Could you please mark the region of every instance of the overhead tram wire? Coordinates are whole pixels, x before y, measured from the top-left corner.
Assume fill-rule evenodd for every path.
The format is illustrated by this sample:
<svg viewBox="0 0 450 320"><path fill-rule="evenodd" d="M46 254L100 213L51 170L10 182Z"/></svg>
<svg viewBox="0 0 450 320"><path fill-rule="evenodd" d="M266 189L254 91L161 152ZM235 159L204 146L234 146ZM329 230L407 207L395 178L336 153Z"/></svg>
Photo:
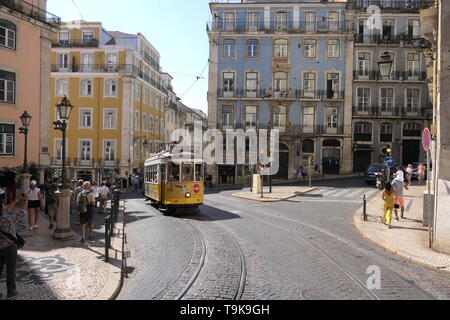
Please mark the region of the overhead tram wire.
<svg viewBox="0 0 450 320"><path fill-rule="evenodd" d="M75 2L75 0L72 0L72 2L74 6L77 10L80 16L83 21L86 21L84 17L81 12L81 11L78 7Z"/></svg>
<svg viewBox="0 0 450 320"><path fill-rule="evenodd" d="M192 89L203 76L203 75L210 63L210 62L209 58L204 68L199 76L196 76L196 80L194 82L186 91L181 97L181 99Z"/></svg>

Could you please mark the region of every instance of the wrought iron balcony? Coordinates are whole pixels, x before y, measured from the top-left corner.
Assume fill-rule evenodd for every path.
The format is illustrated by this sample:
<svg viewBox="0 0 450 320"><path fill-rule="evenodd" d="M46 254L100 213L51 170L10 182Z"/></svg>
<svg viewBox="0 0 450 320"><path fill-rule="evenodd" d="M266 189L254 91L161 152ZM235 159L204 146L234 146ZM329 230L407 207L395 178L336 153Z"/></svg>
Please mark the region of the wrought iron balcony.
<svg viewBox="0 0 450 320"><path fill-rule="evenodd" d="M133 65L122 65L100 64L70 64L68 65L52 65L51 72L59 72L80 73L133 73Z"/></svg>
<svg viewBox="0 0 450 320"><path fill-rule="evenodd" d="M361 10L365 11L371 6L377 6L383 11L392 11L413 12L417 12L421 9L425 9L435 5L437 0L348 0L349 7L357 10Z"/></svg>
<svg viewBox="0 0 450 320"><path fill-rule="evenodd" d="M362 70L358 70L353 72L354 80L368 81L366 80L375 81L423 81L427 79L427 73L418 71L396 71L392 72L391 76L387 78L381 78L380 72L375 70L367 71Z"/></svg>
<svg viewBox="0 0 450 320"><path fill-rule="evenodd" d="M427 119L432 119L432 109L431 111L427 108L419 107L415 108L409 107L391 107L369 106L353 106L353 116L356 117L375 118L398 117L402 118Z"/></svg>
<svg viewBox="0 0 450 320"><path fill-rule="evenodd" d="M414 45L414 42L420 39L415 37L411 35L388 35L390 36L384 35L362 34L355 34L355 43L360 44L383 44L381 45L390 44L399 44L403 43L405 45Z"/></svg>
<svg viewBox="0 0 450 320"><path fill-rule="evenodd" d="M142 50L142 55L144 59L156 69L159 71L161 70L160 65L160 64L147 53L143 51Z"/></svg>
<svg viewBox="0 0 450 320"><path fill-rule="evenodd" d="M69 40L61 40L52 43L52 48L98 48L100 42L96 39L84 40L86 39L71 39Z"/></svg>
<svg viewBox="0 0 450 320"><path fill-rule="evenodd" d="M0 0L0 6L4 6L11 10L21 13L46 24L52 27L58 28L61 23L61 18L46 11L31 3L21 0Z"/></svg>

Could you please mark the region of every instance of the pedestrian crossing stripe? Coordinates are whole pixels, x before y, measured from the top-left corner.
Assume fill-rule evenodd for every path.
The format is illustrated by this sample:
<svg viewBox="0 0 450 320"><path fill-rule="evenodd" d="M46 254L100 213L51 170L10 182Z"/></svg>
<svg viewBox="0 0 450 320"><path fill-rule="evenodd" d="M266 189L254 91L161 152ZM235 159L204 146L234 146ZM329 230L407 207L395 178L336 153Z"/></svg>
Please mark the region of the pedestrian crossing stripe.
<svg viewBox="0 0 450 320"><path fill-rule="evenodd" d="M305 194L306 198L308 194L313 195L317 195L319 194L325 196L323 197L338 198L363 198L364 195L366 195L366 198L370 198L379 192L378 190L369 190L365 188L361 188L351 191L339 189L321 188L319 188L312 192Z"/></svg>

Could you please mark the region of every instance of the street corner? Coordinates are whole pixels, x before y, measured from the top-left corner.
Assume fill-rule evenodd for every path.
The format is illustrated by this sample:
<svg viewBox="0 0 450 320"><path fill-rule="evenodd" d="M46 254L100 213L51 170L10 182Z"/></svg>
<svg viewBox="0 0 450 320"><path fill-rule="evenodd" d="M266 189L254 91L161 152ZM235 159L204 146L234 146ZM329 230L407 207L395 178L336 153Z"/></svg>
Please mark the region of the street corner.
<svg viewBox="0 0 450 320"><path fill-rule="evenodd" d="M232 196L241 199L262 202L267 202L269 203L285 201L295 197L303 195L316 190L316 188L302 187L274 187L271 194L269 190L265 188L262 198L261 196L261 192L257 193L250 192L248 191L244 191L232 194Z"/></svg>

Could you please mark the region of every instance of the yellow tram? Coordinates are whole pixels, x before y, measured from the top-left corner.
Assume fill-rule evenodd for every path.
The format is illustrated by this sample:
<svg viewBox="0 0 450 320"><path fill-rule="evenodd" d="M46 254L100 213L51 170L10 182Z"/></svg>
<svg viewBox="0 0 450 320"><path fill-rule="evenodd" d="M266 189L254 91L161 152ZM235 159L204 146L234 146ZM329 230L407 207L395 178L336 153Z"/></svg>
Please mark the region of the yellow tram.
<svg viewBox="0 0 450 320"><path fill-rule="evenodd" d="M191 209L197 209L204 201L204 176L205 164L203 160L173 160L171 152L165 152L155 154L145 162L145 196L152 201L152 205L166 214L173 214L177 211L185 211Z"/></svg>

